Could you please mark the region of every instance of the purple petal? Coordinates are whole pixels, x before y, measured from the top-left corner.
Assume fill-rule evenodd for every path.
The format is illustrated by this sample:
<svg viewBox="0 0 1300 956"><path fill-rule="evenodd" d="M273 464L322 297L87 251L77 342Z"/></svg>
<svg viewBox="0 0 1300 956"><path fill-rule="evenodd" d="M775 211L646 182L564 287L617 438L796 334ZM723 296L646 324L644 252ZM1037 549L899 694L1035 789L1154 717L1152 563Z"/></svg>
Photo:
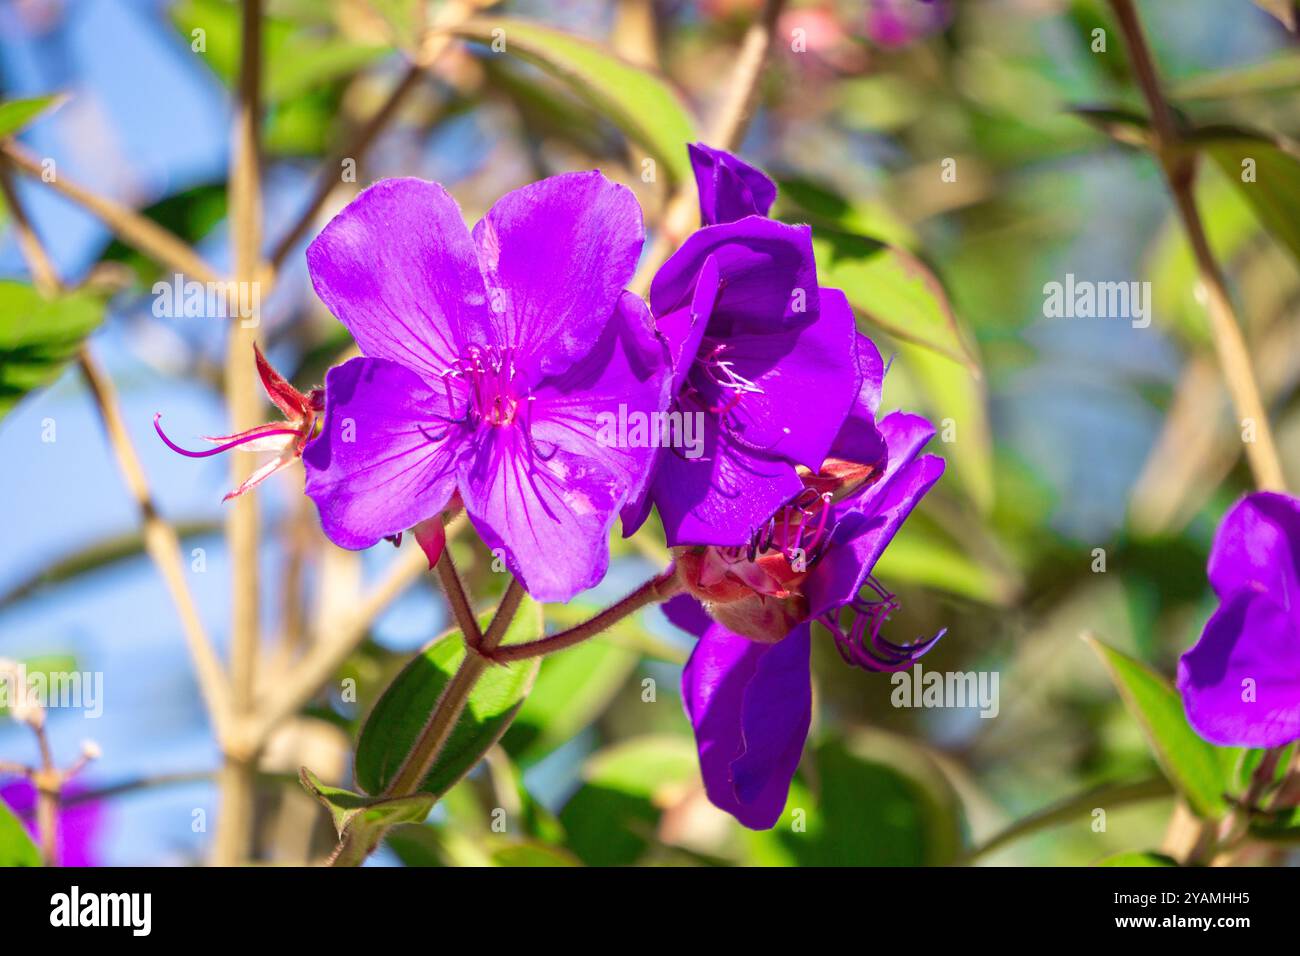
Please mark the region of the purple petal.
<svg viewBox="0 0 1300 956"><path fill-rule="evenodd" d="M1204 739L1224 746L1277 747L1300 738L1300 632L1291 613L1257 590L1243 589L1229 597L1210 619L1199 641L1180 658L1176 684L1182 696L1189 722Z"/></svg>
<svg viewBox="0 0 1300 956"><path fill-rule="evenodd" d="M772 180L759 170L726 151L714 149L703 144L690 144L688 149L698 191L702 224L711 225L735 221L750 215L766 216L776 197L777 189Z"/></svg>
<svg viewBox="0 0 1300 956"><path fill-rule="evenodd" d="M697 638L701 637L714 623L698 600L689 594L679 594L661 605L661 610L673 625Z"/></svg>
<svg viewBox="0 0 1300 956"><path fill-rule="evenodd" d="M541 381L532 391L529 413L532 438L545 448L556 446L599 463L615 478L628 497L639 496L648 480L657 445L651 443L649 429L657 426L669 404L670 370L664 344L654 334L648 309L640 298L625 291L615 315L588 353L567 371ZM638 422L642 423L641 436L636 431Z"/></svg>
<svg viewBox="0 0 1300 956"><path fill-rule="evenodd" d="M489 296L491 328L475 331L475 342L512 348L516 365L533 378L562 371L587 352L608 321L636 267L644 239L641 209L631 191L606 179L599 171L558 175L523 187L502 197L472 231Z"/></svg>
<svg viewBox="0 0 1300 956"><path fill-rule="evenodd" d="M685 708L695 731L703 780L710 800L750 829L769 829L779 820L803 749L811 719L810 628L803 624L776 644L759 644L732 633L715 624L702 636L683 672L682 691Z"/></svg>
<svg viewBox="0 0 1300 956"><path fill-rule="evenodd" d="M351 333L366 356L398 362L432 379L461 357L468 333L487 322L486 299L476 253L455 201L440 185L413 178L385 179L363 191L324 228L307 250L308 266L317 295Z"/></svg>
<svg viewBox="0 0 1300 956"><path fill-rule="evenodd" d="M667 345L673 370L672 394L679 394L695 361L717 298L719 287L719 275L716 257L711 256L705 259L688 298L676 307L655 315L655 327Z"/></svg>
<svg viewBox="0 0 1300 956"><path fill-rule="evenodd" d="M382 359L358 358L330 370L326 379L327 410L321 433L306 446L303 457L306 473L306 493L316 502L325 534L337 545L354 550L369 547L385 537L402 532L443 509L456 488L456 463L464 448L465 433L461 425L453 422L452 405L463 408L464 397L449 397L441 384L432 385L403 365Z"/></svg>
<svg viewBox="0 0 1300 956"><path fill-rule="evenodd" d="M788 225L754 216L733 223L706 227L695 232L657 273L651 285L650 304L656 317L678 310L693 299L698 279L708 259L715 256L721 284L706 335L723 341L737 334L758 334L804 325L818 313L819 293L809 227Z"/></svg>
<svg viewBox="0 0 1300 956"><path fill-rule="evenodd" d="M758 454L739 444L718 428L715 416L703 415L703 450L699 458L687 458L679 449L666 449L658 456L649 495L659 509L668 546L711 544L733 546L747 543L752 535L783 504L800 492L803 486L793 465Z"/></svg>
<svg viewBox="0 0 1300 956"><path fill-rule="evenodd" d="M928 455L912 461L880 481L884 489L870 498L870 507L842 515L826 551L814 567L805 584L813 618L848 603L859 591L882 553L918 502L941 476L944 470L944 460L938 456ZM891 444L890 451L892 468L894 448Z"/></svg>
<svg viewBox="0 0 1300 956"><path fill-rule="evenodd" d="M598 459L530 439L522 426L481 427L473 437L473 451L461 461L458 484L469 516L483 541L492 551L501 550L507 565L534 599L544 602L564 602L601 581L609 564L608 535L627 486Z"/></svg>
<svg viewBox="0 0 1300 956"><path fill-rule="evenodd" d="M1248 588L1266 591L1276 601L1289 608L1300 580L1300 502L1284 494L1262 492L1247 495L1227 513L1217 531L1208 566L1209 581L1222 600L1239 590Z"/></svg>
<svg viewBox="0 0 1300 956"><path fill-rule="evenodd" d="M840 290L826 289L821 290L821 311L808 323L783 329L738 331L726 339L724 357L739 376L755 385L759 391L745 394L728 414L728 425L737 431L737 440L770 456L783 458L814 470L819 469L848 414L858 388L859 374L854 354L856 333L852 311Z"/></svg>

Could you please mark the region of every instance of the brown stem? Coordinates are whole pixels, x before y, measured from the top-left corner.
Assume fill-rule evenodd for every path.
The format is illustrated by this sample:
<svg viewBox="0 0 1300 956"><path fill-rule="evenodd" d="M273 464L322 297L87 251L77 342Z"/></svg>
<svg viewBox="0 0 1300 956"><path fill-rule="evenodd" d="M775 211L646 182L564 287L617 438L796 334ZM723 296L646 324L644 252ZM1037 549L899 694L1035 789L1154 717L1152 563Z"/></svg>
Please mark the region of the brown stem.
<svg viewBox="0 0 1300 956"><path fill-rule="evenodd" d="M1156 153L1195 258L1220 364L1241 424L1252 424L1256 438L1245 448L1257 486L1262 490L1284 490L1285 478L1248 349L1221 270L1209 244L1194 196L1194 161L1186 148L1173 114L1161 91L1158 74L1132 0L1110 0L1124 37L1141 91L1148 105Z"/></svg>
<svg viewBox="0 0 1300 956"><path fill-rule="evenodd" d="M94 358L87 344L78 351L78 364L91 393L112 452L139 512L145 549L161 575L178 612L200 689L214 724L219 732L227 720L228 690L220 661L202 622L186 580L179 536L174 527L159 515L142 464L129 435L111 379ZM19 198L10 175L10 157L0 157L0 186L17 233L19 245L38 288L51 296L62 290L62 282Z"/></svg>
<svg viewBox="0 0 1300 956"><path fill-rule="evenodd" d="M249 285L260 281L261 201L259 159L263 0L243 0L241 19L241 58L228 189L235 280ZM255 497L247 495L234 499L227 513L226 534L232 569L231 611L232 627L230 663L231 703L236 721L249 721L253 716L257 659L259 651L259 519ZM227 761L221 777L221 804L213 852L216 865L236 865L244 860L251 848L257 752L228 739L222 742ZM255 314L231 317L225 368L225 395L234 433L256 425L261 407L252 357L259 317ZM231 456L231 483L238 484L247 466L243 455Z"/></svg>
<svg viewBox="0 0 1300 956"><path fill-rule="evenodd" d="M0 152L20 171L44 183L95 215L123 242L160 264L203 282L220 282L220 275L198 255L195 250L177 236L126 206L98 194L58 173L47 178L42 162L14 141L0 142Z"/></svg>
<svg viewBox="0 0 1300 956"><path fill-rule="evenodd" d="M450 547L444 544L443 551L435 565L435 569L453 615L467 645L472 648L480 646L483 639L477 620L462 581L452 559Z"/></svg>
<svg viewBox="0 0 1300 956"><path fill-rule="evenodd" d="M379 133L386 127L407 97L416 87L424 72L421 65L412 63L407 69L384 103L357 132L354 139L343 149L323 163L317 177L315 189L306 207L294 224L277 243L269 257L270 268L277 271L297 243L309 228L338 181L340 165L346 159L352 159L359 165L362 157Z"/></svg>
<svg viewBox="0 0 1300 956"><path fill-rule="evenodd" d="M1241 424L1253 424L1256 440L1247 444L1246 451L1257 487L1262 490L1285 490L1285 478L1248 349L1221 270L1208 241L1194 196L1195 161L1186 149L1176 119L1162 93L1157 70L1132 0L1110 0L1150 115L1155 150L1196 261L1220 365ZM1195 824L1201 828L1200 834L1182 834L1183 825L1172 821L1166 837L1166 845L1190 845L1193 858L1212 853L1220 843L1207 824ZM1264 763L1277 761L1277 751L1268 751ZM1251 801L1246 801L1247 824Z"/></svg>
<svg viewBox="0 0 1300 956"><path fill-rule="evenodd" d="M587 621L561 632L536 640L483 651L494 663L502 664L545 655L568 648L605 631L622 619L651 604L666 600L683 590L674 568L670 567L667 571L647 581L621 600L600 612Z"/></svg>

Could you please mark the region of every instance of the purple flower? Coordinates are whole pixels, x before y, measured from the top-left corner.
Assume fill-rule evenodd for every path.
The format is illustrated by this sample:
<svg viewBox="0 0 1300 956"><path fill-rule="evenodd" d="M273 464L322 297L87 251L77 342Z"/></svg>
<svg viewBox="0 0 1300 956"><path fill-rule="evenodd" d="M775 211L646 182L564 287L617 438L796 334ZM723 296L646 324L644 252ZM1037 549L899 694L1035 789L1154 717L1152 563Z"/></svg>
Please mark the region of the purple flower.
<svg viewBox="0 0 1300 956"><path fill-rule="evenodd" d="M663 345L655 338L645 303L625 290L644 242L640 210L631 192L590 171L553 177L504 195L469 235L454 201L438 184L412 179L384 180L367 189L327 225L306 252L315 292L352 333L364 355L328 372L324 428L305 450L306 492L317 503L325 533L339 546L360 550L437 515L458 492L477 531L538 601L565 601L602 579L608 564L608 533L622 504L643 489L653 452L597 440L604 415L653 415L666 409L669 377Z"/></svg>
<svg viewBox="0 0 1300 956"><path fill-rule="evenodd" d="M702 216L709 224L694 233L655 275L649 297L659 334L666 341L673 365L673 415L699 424L703 452L692 458L673 446L660 453L647 494L630 505L624 517L628 528L639 527L653 503L659 509L669 545L698 544L739 545L803 487L796 468L819 469L852 403L857 378L852 359L855 332L853 312L838 291L819 289L809 227L784 224L763 218L776 190L764 174L727 154L696 145L691 154L699 186Z"/></svg>
<svg viewBox="0 0 1300 956"><path fill-rule="evenodd" d="M98 865L95 845L102 827L101 803L97 800L82 800L60 806L57 818L57 834L58 866L85 867ZM19 777L0 785L0 797L24 823L34 841L39 841L40 836L36 820L37 787L29 780ZM73 781L64 785L62 792L65 797L75 797L86 790L80 783Z"/></svg>
<svg viewBox="0 0 1300 956"><path fill-rule="evenodd" d="M896 48L906 46L944 28L950 19L951 12L945 0L869 0L866 25L866 31L869 38L881 47Z"/></svg>
<svg viewBox="0 0 1300 956"><path fill-rule="evenodd" d="M917 416L896 412L875 423L883 373L880 355L866 336L856 336L854 354L861 379L853 410L834 439L828 459L818 473L804 472L802 489L744 547L678 549L678 569L688 591L664 607L671 621L700 638L683 674L683 699L696 735L705 787L712 802L752 829L770 828L780 817L811 719L810 660L811 624L815 620L830 630L846 662L873 672L907 669L944 634L910 645L893 644L880 636L881 627L898 604L871 574L876 561L913 508L943 473L943 459L919 453L934 432L931 424Z"/></svg>
<svg viewBox="0 0 1300 956"><path fill-rule="evenodd" d="M1208 564L1208 578L1220 602L1198 641L1179 661L1177 682L1190 724L1206 740L1221 745L1272 748L1300 739L1300 573L1300 502L1284 494L1261 492L1246 496L1227 513L1217 532Z"/></svg>

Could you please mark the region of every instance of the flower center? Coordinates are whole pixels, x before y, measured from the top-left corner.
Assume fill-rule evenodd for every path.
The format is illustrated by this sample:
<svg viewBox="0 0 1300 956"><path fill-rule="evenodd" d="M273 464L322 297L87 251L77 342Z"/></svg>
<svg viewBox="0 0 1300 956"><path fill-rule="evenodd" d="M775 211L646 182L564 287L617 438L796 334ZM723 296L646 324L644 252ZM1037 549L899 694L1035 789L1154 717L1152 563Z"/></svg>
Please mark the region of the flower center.
<svg viewBox="0 0 1300 956"><path fill-rule="evenodd" d="M725 356L729 347L726 343L713 343L710 348L706 342L707 352L703 351L696 358L685 390L687 398L694 398L712 414L725 416L738 406L746 394L761 394L763 389L737 372L732 361Z"/></svg>
<svg viewBox="0 0 1300 956"><path fill-rule="evenodd" d="M510 425L514 422L519 409L521 398L518 385L515 380L516 372L510 350L491 346L471 346L468 356L459 360L446 374L460 378L468 387L467 417L473 422L496 426Z"/></svg>
<svg viewBox="0 0 1300 956"><path fill-rule="evenodd" d="M792 572L803 573L810 569L825 550L829 540L828 523L833 495L829 492L818 492L815 488L807 487L754 534L748 547L749 560L753 561L774 555L782 555Z"/></svg>

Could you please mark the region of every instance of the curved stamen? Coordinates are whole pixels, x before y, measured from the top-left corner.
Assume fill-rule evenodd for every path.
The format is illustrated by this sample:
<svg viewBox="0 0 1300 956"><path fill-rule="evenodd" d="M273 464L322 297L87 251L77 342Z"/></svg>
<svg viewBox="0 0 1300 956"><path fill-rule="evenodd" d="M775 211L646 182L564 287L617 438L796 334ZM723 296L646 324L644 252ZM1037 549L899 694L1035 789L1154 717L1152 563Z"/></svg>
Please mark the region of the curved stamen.
<svg viewBox="0 0 1300 956"><path fill-rule="evenodd" d="M192 451L175 444L163 431L160 424L161 413L156 413L154 421L155 430L164 443L173 451L190 458L204 458L219 454L241 445L267 437L279 435L296 436L299 431L289 428L277 428L267 429L263 425L236 436L230 441L211 449L200 451Z"/></svg>
<svg viewBox="0 0 1300 956"><path fill-rule="evenodd" d="M881 630L892 613L900 607L894 595L886 590L874 577L868 576L865 584L878 596L879 600L871 600L858 595L847 605L857 614L847 634L839 622L839 610L829 611L818 619L832 632L837 649L847 664L875 672L894 672L908 669L936 645L947 631L943 629L933 637L905 645L896 644L881 637Z"/></svg>

